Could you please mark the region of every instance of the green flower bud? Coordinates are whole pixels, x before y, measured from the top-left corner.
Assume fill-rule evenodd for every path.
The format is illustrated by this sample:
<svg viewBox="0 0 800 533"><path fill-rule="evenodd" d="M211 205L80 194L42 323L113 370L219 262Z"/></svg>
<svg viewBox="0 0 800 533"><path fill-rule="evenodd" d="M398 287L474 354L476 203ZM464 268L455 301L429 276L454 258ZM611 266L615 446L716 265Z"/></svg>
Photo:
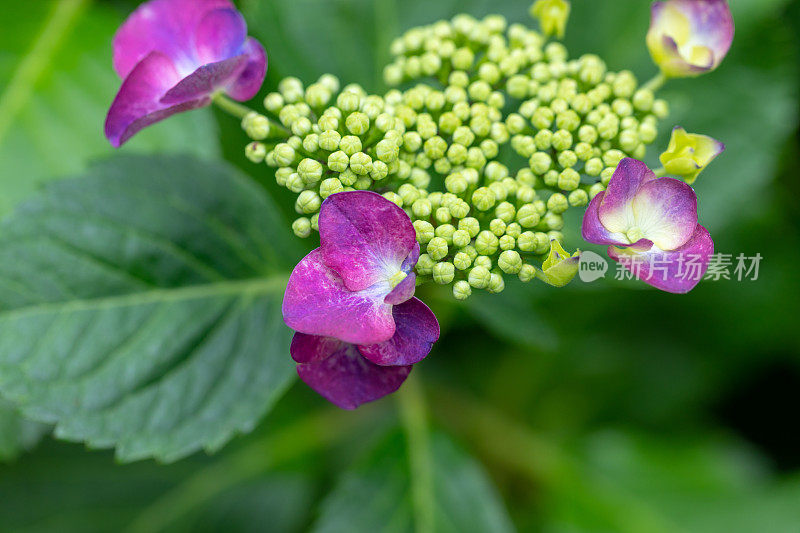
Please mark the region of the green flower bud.
<svg viewBox="0 0 800 533"><path fill-rule="evenodd" d="M296 152L291 146L285 143L281 143L276 146L273 152L276 163L282 167L292 166L296 157Z"/></svg>
<svg viewBox="0 0 800 533"><path fill-rule="evenodd" d="M531 119L532 124L538 129L541 130L548 129L551 125L555 117L554 112L548 107L539 107L534 113Z"/></svg>
<svg viewBox="0 0 800 533"><path fill-rule="evenodd" d="M493 219L489 225L489 229L495 236L500 237L504 235L506 230L506 224L503 220L499 219Z"/></svg>
<svg viewBox="0 0 800 533"><path fill-rule="evenodd" d="M297 199L295 208L298 213L312 214L319 210L321 203L321 199L315 191L306 190L301 192Z"/></svg>
<svg viewBox="0 0 800 533"><path fill-rule="evenodd" d="M362 142L360 138L352 135L347 135L349 136L345 136L341 139L339 149L349 156L352 156L357 153L362 151Z"/></svg>
<svg viewBox="0 0 800 533"><path fill-rule="evenodd" d="M374 161L372 164L372 169L369 174L371 179L377 181L383 180L388 176L389 172L389 168L384 162L380 161Z"/></svg>
<svg viewBox="0 0 800 533"><path fill-rule="evenodd" d="M621 71L616 76L613 82L613 94L619 98L631 98L635 92L637 87L637 81L634 75L629 71Z"/></svg>
<svg viewBox="0 0 800 533"><path fill-rule="evenodd" d="M548 187L557 187L558 180L560 173L556 170L550 170L544 174L543 179L544 184Z"/></svg>
<svg viewBox="0 0 800 533"><path fill-rule="evenodd" d="M471 240L470 234L466 230L460 229L454 232L452 236L452 244L459 248L462 248L470 244Z"/></svg>
<svg viewBox="0 0 800 533"><path fill-rule="evenodd" d="M592 199L600 193L605 191L605 186L602 185L602 183L596 183L590 187L588 192L590 200L591 199Z"/></svg>
<svg viewBox="0 0 800 533"><path fill-rule="evenodd" d="M655 116L660 119L666 118L669 114L669 105L667 101L662 99L657 99L653 105L652 111Z"/></svg>
<svg viewBox="0 0 800 533"><path fill-rule="evenodd" d="M521 268L518 275L519 279L524 283L527 283L533 280L536 276L536 268L529 264L524 264Z"/></svg>
<svg viewBox="0 0 800 533"><path fill-rule="evenodd" d="M448 207L440 207L434 212L434 217L437 222L441 224L445 224L450 222L452 220L452 216Z"/></svg>
<svg viewBox="0 0 800 533"><path fill-rule="evenodd" d="M372 158L368 155L362 152L357 152L350 157L349 164L354 173L360 176L368 175L372 169Z"/></svg>
<svg viewBox="0 0 800 533"><path fill-rule="evenodd" d="M339 119L334 116L326 114L324 115L318 120L318 124L321 130L326 131L334 131L338 129L339 125Z"/></svg>
<svg viewBox="0 0 800 533"><path fill-rule="evenodd" d="M469 273L468 278L468 282L471 287L478 289L487 289L491 280L491 273L487 268L480 266L475 266Z"/></svg>
<svg viewBox="0 0 800 533"><path fill-rule="evenodd" d="M412 223L416 231L417 240L421 245L428 244L435 236L435 232L434 228L432 224L426 221L422 220L417 220Z"/></svg>
<svg viewBox="0 0 800 533"><path fill-rule="evenodd" d="M295 172L290 175L286 180L286 188L295 193L299 193L303 191L305 187L305 184L300 176Z"/></svg>
<svg viewBox="0 0 800 533"><path fill-rule="evenodd" d="M575 152L571 150L565 150L560 152L558 156L558 161L561 166L566 169L573 167L577 164L578 158Z"/></svg>
<svg viewBox="0 0 800 533"><path fill-rule="evenodd" d="M596 129L592 126L587 124L580 127L578 131L578 137L580 141L592 145L597 141L598 137L598 133Z"/></svg>
<svg viewBox="0 0 800 533"><path fill-rule="evenodd" d="M486 187L481 187L474 191L472 198L472 203L479 211L487 211L493 207L496 202L496 198L493 192Z"/></svg>
<svg viewBox="0 0 800 533"><path fill-rule="evenodd" d="M623 158L625 158L625 154L619 150L613 149L615 150L609 150L603 154L602 158L604 163L609 167L616 167Z"/></svg>
<svg viewBox="0 0 800 533"><path fill-rule="evenodd" d="M314 133L313 133L306 136L303 140L303 148L306 152L313 153L317 152L319 149L319 135Z"/></svg>
<svg viewBox="0 0 800 533"><path fill-rule="evenodd" d="M472 264L472 257L466 252L462 251L455 254L454 260L454 266L459 270L463 271L469 268Z"/></svg>
<svg viewBox="0 0 800 533"><path fill-rule="evenodd" d="M452 64L455 69L464 71L468 70L472 67L474 60L474 54L471 49L464 47L466 48L460 48L456 50L451 59Z"/></svg>
<svg viewBox="0 0 800 533"><path fill-rule="evenodd" d="M457 87L466 88L469 84L469 76L466 72L458 71L453 71L449 77L449 84Z"/></svg>
<svg viewBox="0 0 800 533"><path fill-rule="evenodd" d="M341 173L345 172L348 168L350 163L350 159L344 151L338 151L331 154L328 158L328 167L333 171ZM343 183L347 184L345 180Z"/></svg>
<svg viewBox="0 0 800 533"><path fill-rule="evenodd" d="M488 269L486 270L491 270L492 266L492 259L486 256L478 255L473 260L473 265L477 267L479 266Z"/></svg>
<svg viewBox="0 0 800 533"><path fill-rule="evenodd" d="M342 192L344 188L340 180L336 178L330 178L323 180L320 186L320 196L325 199L332 194Z"/></svg>
<svg viewBox="0 0 800 533"><path fill-rule="evenodd" d="M337 98L337 107L344 113L352 113L358 110L361 104L361 97L357 93L350 91L343 91Z"/></svg>
<svg viewBox="0 0 800 533"><path fill-rule="evenodd" d="M551 168L552 164L552 159L550 155L544 152L538 152L532 156L529 161L529 165L531 169L535 174L540 175L545 173Z"/></svg>
<svg viewBox="0 0 800 533"><path fill-rule="evenodd" d="M338 178L345 187L350 187L354 185L359 177L350 169L348 167L344 172L340 173Z"/></svg>
<svg viewBox="0 0 800 533"><path fill-rule="evenodd" d="M563 129L557 131L553 134L552 143L553 148L560 151L566 150L572 147L573 143L573 138L570 132Z"/></svg>
<svg viewBox="0 0 800 533"><path fill-rule="evenodd" d="M419 199L414 201L412 205L412 212L415 217L422 218L427 218L432 214L432 208L430 202L426 199Z"/></svg>
<svg viewBox="0 0 800 533"><path fill-rule="evenodd" d="M444 157L448 146L445 140L440 137L436 136L427 140L424 145L425 154L431 159L436 160Z"/></svg>
<svg viewBox="0 0 800 533"><path fill-rule="evenodd" d="M458 229L465 231L469 234L470 238L476 238L480 231L480 223L476 218L472 217L468 217L460 220L458 224Z"/></svg>
<svg viewBox="0 0 800 533"><path fill-rule="evenodd" d="M616 167L609 167L604 169L601 173L601 184L607 187L615 172Z"/></svg>
<svg viewBox="0 0 800 533"><path fill-rule="evenodd" d="M582 207L588 204L589 198L587 191L580 189L572 191L568 197L569 204L574 207Z"/></svg>
<svg viewBox="0 0 800 533"><path fill-rule="evenodd" d="M435 235L438 237L444 238L447 242L449 246L453 244L453 236L456 231L455 227L450 224L442 224L435 229Z"/></svg>
<svg viewBox="0 0 800 533"><path fill-rule="evenodd" d="M438 262L433 268L433 278L435 283L445 285L450 283L453 281L455 274L455 268L453 264L449 262Z"/></svg>
<svg viewBox="0 0 800 533"><path fill-rule="evenodd" d="M499 268L506 274L518 274L522 268L523 262L521 257L518 252L511 250L506 250L500 254L498 261Z"/></svg>
<svg viewBox="0 0 800 533"><path fill-rule="evenodd" d="M510 223L514 221L516 214L516 210L512 203L506 202L501 202L495 209L495 216L500 220L506 224Z"/></svg>
<svg viewBox="0 0 800 533"><path fill-rule="evenodd" d="M630 101L622 98L616 98L612 103L612 109L615 114L619 117L628 117L632 115L634 111L633 106Z"/></svg>
<svg viewBox="0 0 800 533"><path fill-rule="evenodd" d="M462 301L467 299L471 296L472 290L471 285L466 281L462 280L455 283L453 287L453 294L456 299Z"/></svg>
<svg viewBox="0 0 800 533"><path fill-rule="evenodd" d="M604 165L603 161L599 158L592 158L586 162L584 170L587 175L592 176L598 176L604 170Z"/></svg>
<svg viewBox="0 0 800 533"><path fill-rule="evenodd" d="M262 143L254 142L247 145L245 150L245 154L248 159L252 162L257 164L263 162L267 154L267 149Z"/></svg>
<svg viewBox="0 0 800 533"><path fill-rule="evenodd" d="M526 186L531 188L535 187L537 183L537 179L536 177L530 168L522 168L517 174L516 179L518 183L522 186Z"/></svg>
<svg viewBox="0 0 800 533"><path fill-rule="evenodd" d="M312 228L311 227L311 223L309 219L305 217L302 217L295 220L292 225L292 230L296 236L302 238L306 238L310 236Z"/></svg>
<svg viewBox="0 0 800 533"><path fill-rule="evenodd" d="M515 249L516 245L516 239L511 236L506 234L499 238L499 249L503 251Z"/></svg>
<svg viewBox="0 0 800 533"><path fill-rule="evenodd" d="M578 159L582 161L588 161L592 157L594 153L594 149L592 145L584 142L580 142L574 146L574 151Z"/></svg>
<svg viewBox="0 0 800 533"><path fill-rule="evenodd" d="M559 230L563 229L564 225L564 221L562 215L553 212L549 212L544 215L542 222L548 230Z"/></svg>
<svg viewBox="0 0 800 533"><path fill-rule="evenodd" d="M475 243L475 247L478 253L482 255L493 255L497 250L499 245L499 241L496 235L489 231L483 231L478 234Z"/></svg>
<svg viewBox="0 0 800 533"><path fill-rule="evenodd" d="M421 137L418 132L408 132L403 135L403 145L404 149L410 152L417 152L421 147L423 142Z"/></svg>
<svg viewBox="0 0 800 533"><path fill-rule="evenodd" d="M403 208L403 200L399 195L395 193L390 191L383 194L383 197L390 201L399 207ZM358 190L365 190L369 188L369 184L365 187L361 187L362 181L367 182L372 181L368 179L370 178L362 177L356 181L355 188Z"/></svg>
<svg viewBox="0 0 800 533"><path fill-rule="evenodd" d="M270 93L265 97L264 102L264 107L269 111L274 114L279 112L284 106L285 102L281 94L277 93Z"/></svg>
<svg viewBox="0 0 800 533"><path fill-rule="evenodd" d="M431 275L434 267L436 263L428 254L421 254L417 263L416 268L417 273L422 276L426 276Z"/></svg>
<svg viewBox="0 0 800 533"><path fill-rule="evenodd" d="M318 161L308 158L301 161L297 168L297 172L300 177L308 186L318 182L321 178L323 173L323 166Z"/></svg>
<svg viewBox="0 0 800 533"><path fill-rule="evenodd" d="M538 243L534 232L526 231L519 236L517 240L517 245L521 251L526 252L533 252L536 250Z"/></svg>
<svg viewBox="0 0 800 533"><path fill-rule="evenodd" d="M524 204L518 211L516 217L517 222L524 228L531 228L537 225L540 220L540 215L539 213L533 204Z"/></svg>
<svg viewBox="0 0 800 533"><path fill-rule="evenodd" d="M651 124L647 123L644 123L639 126L638 134L639 132L639 137L643 143L647 144L651 144L657 138L658 132L657 128Z"/></svg>
<svg viewBox="0 0 800 533"><path fill-rule="evenodd" d="M469 214L470 209L469 204L462 200L459 201L459 202L451 204L449 207L452 217L457 219L461 219L465 217Z"/></svg>
<svg viewBox="0 0 800 533"><path fill-rule="evenodd" d="M560 189L567 191L571 191L577 189L580 184L580 174L573 169L567 168L559 174L558 180L557 184Z"/></svg>
<svg viewBox="0 0 800 533"><path fill-rule="evenodd" d="M449 251L447 242L444 238L438 237L434 237L428 242L426 250L428 254L434 260L438 261L444 258L448 255Z"/></svg>
<svg viewBox="0 0 800 533"><path fill-rule="evenodd" d="M581 120L577 113L571 110L567 110L557 115L556 120L556 125L560 130L573 131L577 130L581 124Z"/></svg>
<svg viewBox="0 0 800 533"><path fill-rule="evenodd" d="M558 240L553 240L551 243L550 253L547 259L543 262L542 268L541 279L547 283L555 287L562 287L571 282L578 273L579 266L580 250L571 255L565 251Z"/></svg>
<svg viewBox="0 0 800 533"><path fill-rule="evenodd" d="M490 276L490 280L489 285L486 289L491 293L496 294L501 292L505 289L505 285L504 280L502 276L498 274L492 273Z"/></svg>

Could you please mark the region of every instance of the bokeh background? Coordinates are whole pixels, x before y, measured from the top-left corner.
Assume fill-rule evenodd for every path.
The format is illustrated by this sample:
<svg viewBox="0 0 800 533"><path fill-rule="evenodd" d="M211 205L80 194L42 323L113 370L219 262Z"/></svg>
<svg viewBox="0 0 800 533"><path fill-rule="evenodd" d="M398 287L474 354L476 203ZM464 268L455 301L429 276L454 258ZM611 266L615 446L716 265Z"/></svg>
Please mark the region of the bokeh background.
<svg viewBox="0 0 800 533"><path fill-rule="evenodd" d="M758 280L706 282L688 296L667 295L630 281L575 282L561 291L538 284L509 286L501 296L477 296L462 305L435 288L423 294L441 320L444 334L430 358L414 371L423 390L441 457L472 456L450 483L468 486L484 472L495 486L496 531L508 530L508 518L519 531L596 532L604 531L800 532L800 332L796 321L800 315L800 138L798 134L799 3L791 0L731 0L738 30L732 51L719 70L700 79L671 82L662 92L672 105L671 123L723 140L729 148L697 181L702 223L712 231L719 252L763 256ZM196 455L169 466L147 461L120 466L110 453L54 440L46 428L25 421L0 398L0 531L307 531L403 531L409 527L400 510L410 498L401 481L408 473L405 448L392 435L398 423L395 402L389 398L351 414L332 412L307 388L296 384L253 434L235 440L216 456ZM102 134L103 117L119 84L109 63L111 35L138 1L88 1L63 36L42 30L58 1L0 2L0 215L6 215L49 180L81 172L89 161L112 154ZM252 33L264 43L271 58L265 93L290 74L310 82L327 71L377 92L384 89L379 75L392 39L408 28L464 12L479 16L499 12L512 21L531 23L526 0L240 0ZM566 40L571 55L598 52L614 70L630 68L644 81L655 73L644 45L650 3L643 0L575 0ZM173 118L142 133L123 149L129 153L190 153L209 160L225 159L259 181L290 214L293 203L264 166L252 166L243 156L244 137L235 120L213 109ZM9 82L29 57L49 49L55 53L40 73L10 87ZM648 156L652 167L669 136L667 128ZM567 247L584 247L576 231L567 234ZM450 504L467 518L471 509Z"/></svg>

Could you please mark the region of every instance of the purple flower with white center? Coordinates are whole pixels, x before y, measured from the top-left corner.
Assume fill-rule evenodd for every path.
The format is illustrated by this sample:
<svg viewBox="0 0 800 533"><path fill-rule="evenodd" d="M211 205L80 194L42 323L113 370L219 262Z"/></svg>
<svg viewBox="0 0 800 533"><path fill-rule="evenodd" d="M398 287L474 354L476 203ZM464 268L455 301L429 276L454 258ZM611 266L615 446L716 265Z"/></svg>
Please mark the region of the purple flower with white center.
<svg viewBox="0 0 800 533"><path fill-rule="evenodd" d="M429 308L414 296L416 277L414 269L420 253L415 231L408 215L394 203L373 192L355 191L331 195L323 202L319 218L320 246L301 261L291 275L283 301L283 314L286 324L296 332L290 353L298 364L298 373L303 381L334 404L346 409L352 409L396 391L407 377L413 365L426 357L439 336L439 323Z"/></svg>
<svg viewBox="0 0 800 533"><path fill-rule="evenodd" d="M667 0L654 2L652 6L651 23L647 38L647 44L654 61L666 77L688 77L697 76L713 70L720 64L730 49L735 31L733 18L726 0Z"/></svg>
<svg viewBox="0 0 800 533"><path fill-rule="evenodd" d="M210 105L214 94L223 93L238 101L245 101L255 97L266 75L267 61L265 50L259 42L248 36L245 20L229 0L152 0L140 6L125 22L115 35L113 61L115 70L124 81L108 113L104 132L113 146L119 147L140 130L177 113Z"/></svg>
<svg viewBox="0 0 800 533"><path fill-rule="evenodd" d="M643 163L627 157L621 161L605 192L599 194L591 201L584 216L582 230L583 238L590 243L608 245L609 256L622 264L640 279L657 288L672 293L687 293L697 285L705 272L714 249L714 244L708 231L698 223L697 198L693 189L684 182L669 177L659 178Z"/></svg>

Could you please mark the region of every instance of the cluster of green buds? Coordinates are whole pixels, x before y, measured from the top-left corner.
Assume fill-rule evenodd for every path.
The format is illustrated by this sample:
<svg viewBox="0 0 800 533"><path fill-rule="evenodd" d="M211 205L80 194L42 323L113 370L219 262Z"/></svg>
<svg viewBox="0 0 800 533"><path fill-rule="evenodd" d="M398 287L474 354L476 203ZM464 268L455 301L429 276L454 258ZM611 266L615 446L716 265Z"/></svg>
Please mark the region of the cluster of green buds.
<svg viewBox="0 0 800 533"><path fill-rule="evenodd" d="M328 195L347 190L374 190L403 208L412 219L422 251L417 267L418 281L452 285L454 297L465 300L474 290L503 291L506 276L518 276L524 283L535 278L558 285L544 270L558 257L570 257L561 247L564 213L571 207L583 207L608 184L619 161L626 157L643 158L646 146L656 140L658 120L667 115L667 104L639 85L631 72L609 73L602 59L590 54L570 61L566 48L519 24L509 26L503 16L488 16L481 21L466 15L409 31L392 44L393 61L384 71L385 82L394 88L382 96L370 95L357 84L341 88L338 78L327 74L307 87L297 78L287 78L264 101L264 114L252 113L243 118L243 128L252 141L245 150L249 160L275 167L276 182L297 194L294 233L306 238L316 229L320 205Z"/></svg>

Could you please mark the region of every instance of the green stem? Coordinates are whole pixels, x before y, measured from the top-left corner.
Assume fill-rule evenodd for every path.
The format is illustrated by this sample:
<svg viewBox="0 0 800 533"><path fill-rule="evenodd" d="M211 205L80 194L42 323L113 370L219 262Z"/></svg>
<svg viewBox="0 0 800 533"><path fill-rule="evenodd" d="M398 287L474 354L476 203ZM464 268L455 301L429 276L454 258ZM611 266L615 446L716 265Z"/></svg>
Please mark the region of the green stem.
<svg viewBox="0 0 800 533"><path fill-rule="evenodd" d="M644 89L648 89L656 93L669 79L661 72L660 72L640 88Z"/></svg>
<svg viewBox="0 0 800 533"><path fill-rule="evenodd" d="M213 96L213 101L219 108L237 118L242 119L249 114L255 112L246 106L236 102L221 93L218 93Z"/></svg>
<svg viewBox="0 0 800 533"><path fill-rule="evenodd" d="M25 106L32 95L35 87L42 75L52 63L55 54L63 40L69 33L80 16L89 4L91 0L63 0L54 3L54 7L31 48L13 74L0 98L0 144L19 113Z"/></svg>
<svg viewBox="0 0 800 533"><path fill-rule="evenodd" d="M419 383L416 376L411 376L397 395L400 415L408 445L408 454L410 466L412 503L414 511L415 531L419 533L430 533L434 531L434 491L432 473L433 466L431 454L428 415L424 397Z"/></svg>

